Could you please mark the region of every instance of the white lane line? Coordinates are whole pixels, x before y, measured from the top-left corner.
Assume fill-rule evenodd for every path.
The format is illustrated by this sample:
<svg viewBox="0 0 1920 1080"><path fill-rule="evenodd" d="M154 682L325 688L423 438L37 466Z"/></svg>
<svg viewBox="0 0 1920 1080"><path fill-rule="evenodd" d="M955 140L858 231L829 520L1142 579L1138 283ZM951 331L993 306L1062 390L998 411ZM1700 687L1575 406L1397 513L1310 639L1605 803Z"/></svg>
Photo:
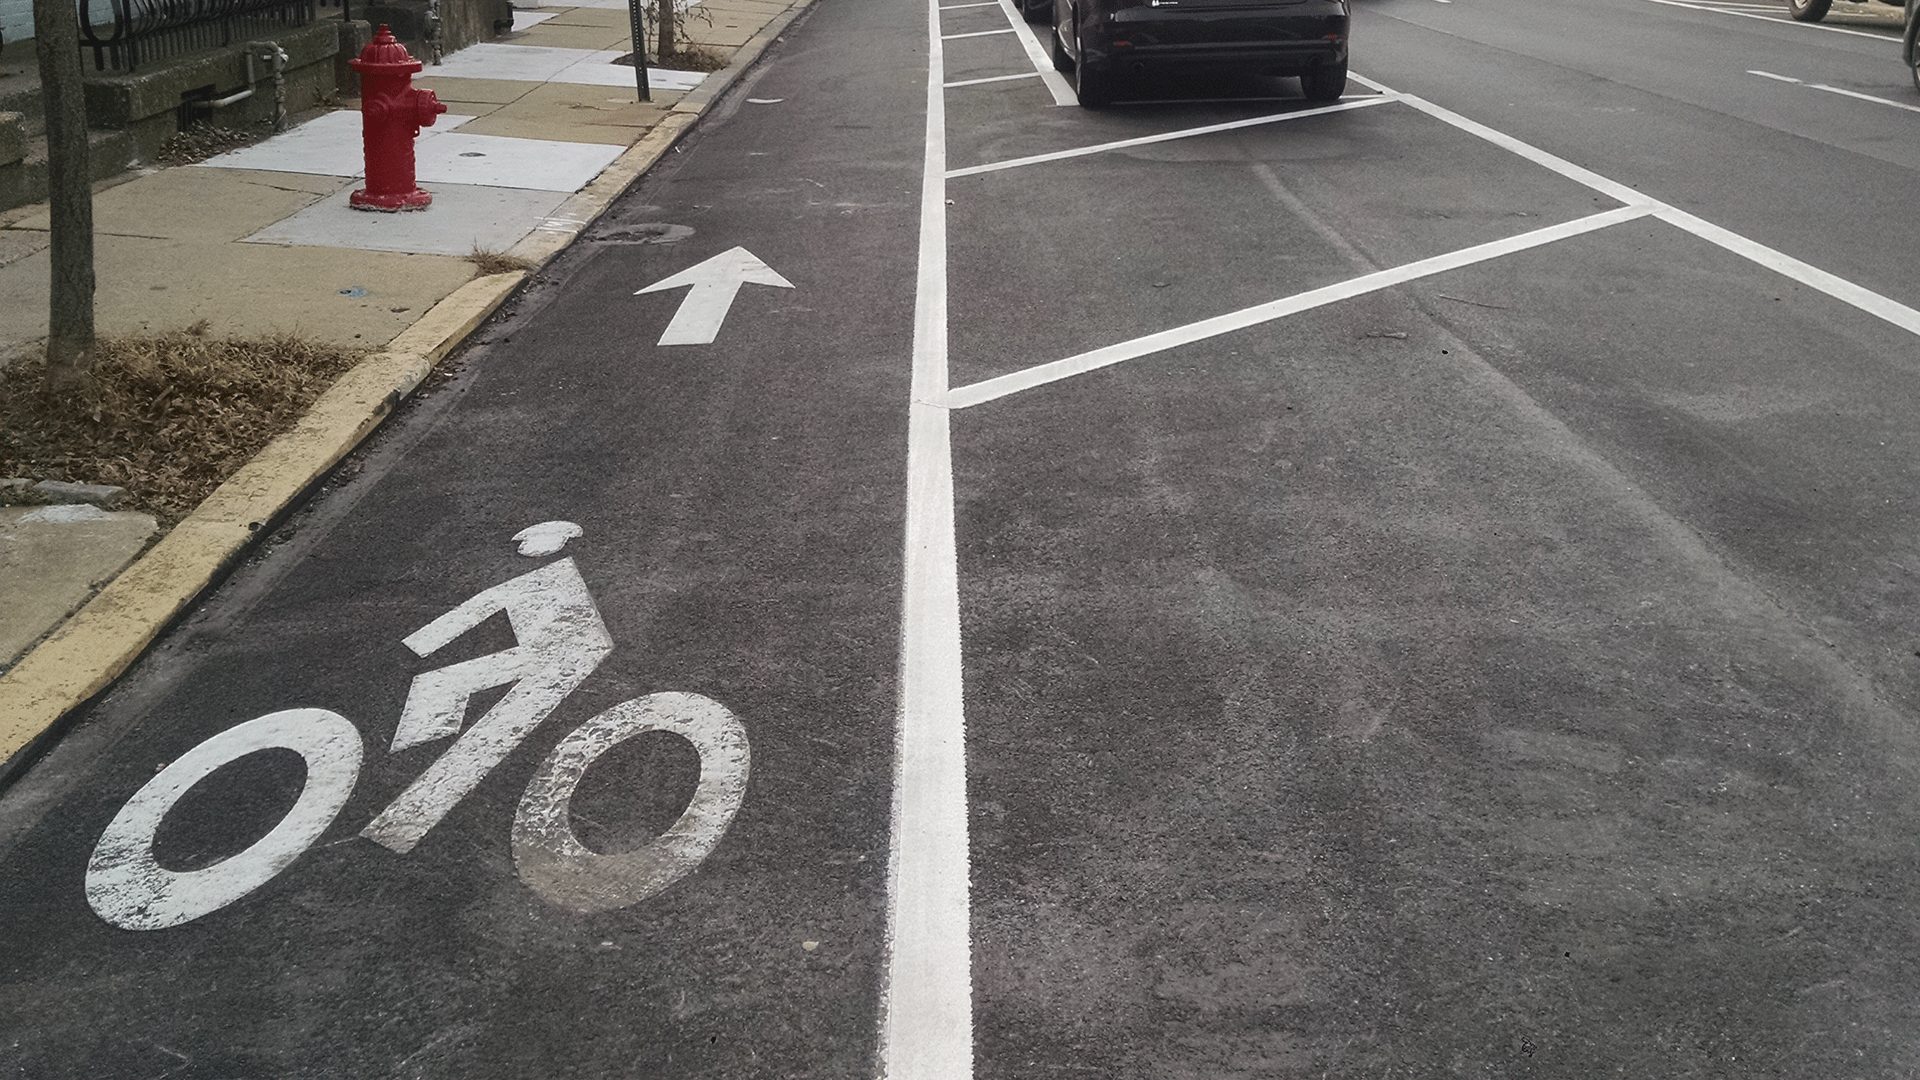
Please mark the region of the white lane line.
<svg viewBox="0 0 1920 1080"><path fill-rule="evenodd" d="M1800 23L1788 18L1780 18L1749 11L1736 10L1693 3L1686 3L1679 0L1648 0L1648 2L1700 11L1743 17L1813 29L1896 42L1897 38L1886 35L1832 26L1821 23Z"/></svg>
<svg viewBox="0 0 1920 1080"><path fill-rule="evenodd" d="M1799 79L1750 68L1746 73L1781 82L1807 86L1811 89L1823 91L1915 112L1920 112L1920 106L1905 103L1824 84L1809 84Z"/></svg>
<svg viewBox="0 0 1920 1080"><path fill-rule="evenodd" d="M1062 75L1053 65L1050 57L1037 40L1037 31L1014 6L1013 0L996 0L1014 29L1030 64L1046 85L1057 107L1078 106L1077 95Z"/></svg>
<svg viewBox="0 0 1920 1080"><path fill-rule="evenodd" d="M1013 28L1003 28L991 30L945 35L940 39L946 41L1010 34L1016 33Z"/></svg>
<svg viewBox="0 0 1920 1080"><path fill-rule="evenodd" d="M1325 107L1259 117L1090 146L952 170L947 173L947 178L952 179L1084 156L1155 143L1187 138L1383 104L1393 99L1390 95L1356 99Z"/></svg>
<svg viewBox="0 0 1920 1080"><path fill-rule="evenodd" d="M879 1047L883 1075L894 1080L972 1080L971 948L965 746L953 478L948 411L933 404L948 388L948 312L944 66L937 0L929 0L929 53L926 95L926 123L909 418L900 687L888 881L888 942Z"/></svg>
<svg viewBox="0 0 1920 1080"><path fill-rule="evenodd" d="M945 11L949 11L985 7L993 7L998 6L998 0L982 0L982 2L966 3L959 4L942 7L938 10Z"/></svg>
<svg viewBox="0 0 1920 1080"><path fill-rule="evenodd" d="M951 409L966 408L1133 359L1290 316L1297 313L1648 216L1655 208L1644 205L1631 205L1400 266L1102 348L952 390L942 402Z"/></svg>
<svg viewBox="0 0 1920 1080"><path fill-rule="evenodd" d="M1854 91L1822 84L1807 84L1813 89L1889 106L1908 111L1920 112L1920 106L1916 106Z"/></svg>
<svg viewBox="0 0 1920 1080"><path fill-rule="evenodd" d="M943 83L944 88L951 89L985 84L1038 78L1040 73L1036 72L1024 72L1018 74L988 77Z"/></svg>

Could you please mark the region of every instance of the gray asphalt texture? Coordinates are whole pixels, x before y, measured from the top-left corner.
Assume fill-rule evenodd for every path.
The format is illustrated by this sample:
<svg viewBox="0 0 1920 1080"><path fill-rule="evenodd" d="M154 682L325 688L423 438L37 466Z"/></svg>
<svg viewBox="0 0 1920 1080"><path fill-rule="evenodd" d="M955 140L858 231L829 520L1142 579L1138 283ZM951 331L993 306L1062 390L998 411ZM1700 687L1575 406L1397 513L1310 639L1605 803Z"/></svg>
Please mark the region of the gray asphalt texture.
<svg viewBox="0 0 1920 1080"><path fill-rule="evenodd" d="M1920 1070L1920 872L1915 845L1920 565L1920 373L1913 336L1657 220L1642 219L1047 385L952 414L968 746L976 1077L1903 1077ZM457 373L419 398L0 802L0 1075L238 1077L872 1077L883 986L908 384L918 235L926 9L907 0L821 1L693 137L483 333ZM1403 105L1389 104L948 181L953 386L1603 210L1611 200ZM1917 227L1896 206L1920 165L1919 114L1747 74L1752 68L1917 105L1893 42L1629 0L1359 0L1353 67L1909 305ZM369 752L359 789L327 838L259 892L183 928L129 933L101 923L80 895L88 852L113 813L157 768L234 723L297 704L332 708L360 724ZM695 873L635 907L588 917L551 908L515 879L506 834L522 784L563 732L614 702L666 689L711 695L739 715L753 740L753 778L739 819ZM580 522L577 558L617 646L597 674L409 856L353 836L438 750L383 753L410 677L427 666L398 641L473 593L534 566L506 538L548 518ZM947 90L948 163L955 168L1305 107L1290 79L1142 86L1112 110L1059 109L1035 79ZM641 737L595 766L572 807L582 841L618 849L665 829L693 791L695 756L676 739ZM163 865L204 865L244 846L283 814L302 780L298 763L267 753L232 765L185 799L155 843ZM654 346L681 296L633 291L739 244L797 286L745 289L714 346ZM1007 35L946 42L949 80L1018 73L1026 60ZM998 7L946 13L947 34L1006 26ZM499 622L460 642L465 657L512 643Z"/></svg>

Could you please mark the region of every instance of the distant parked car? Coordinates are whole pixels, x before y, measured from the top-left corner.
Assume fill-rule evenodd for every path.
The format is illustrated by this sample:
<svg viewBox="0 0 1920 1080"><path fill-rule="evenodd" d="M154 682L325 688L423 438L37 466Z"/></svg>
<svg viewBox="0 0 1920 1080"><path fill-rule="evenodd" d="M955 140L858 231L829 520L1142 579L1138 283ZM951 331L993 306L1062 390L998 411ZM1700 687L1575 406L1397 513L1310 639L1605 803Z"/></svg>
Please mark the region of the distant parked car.
<svg viewBox="0 0 1920 1080"><path fill-rule="evenodd" d="M1789 11L1792 18L1798 21L1816 22L1822 20L1829 12L1832 0L1787 0ZM1899 7L1903 0L1877 0L1880 2Z"/></svg>
<svg viewBox="0 0 1920 1080"><path fill-rule="evenodd" d="M1138 73L1230 70L1264 75L1300 77L1307 99L1318 102L1335 102L1344 91L1347 80L1350 9L1348 0L1022 0L1021 7L1031 16L1044 13L1050 2L1053 28L1052 59L1059 71L1073 75L1080 105L1096 108L1111 101L1116 81Z"/></svg>

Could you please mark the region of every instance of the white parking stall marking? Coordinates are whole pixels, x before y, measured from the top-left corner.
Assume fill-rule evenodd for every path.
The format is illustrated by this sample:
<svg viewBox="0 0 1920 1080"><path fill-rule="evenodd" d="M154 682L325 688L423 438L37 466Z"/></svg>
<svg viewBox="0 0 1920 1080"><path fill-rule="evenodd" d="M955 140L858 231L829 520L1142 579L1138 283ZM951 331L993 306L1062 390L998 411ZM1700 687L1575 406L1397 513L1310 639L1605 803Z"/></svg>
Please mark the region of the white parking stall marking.
<svg viewBox="0 0 1920 1080"><path fill-rule="evenodd" d="M1787 17L1778 17L1761 13L1757 11L1736 10L1726 6L1714 6L1696 3L1688 3L1681 0L1647 0L1647 2L1694 10L1755 19L1814 30L1819 30L1897 42L1897 38L1888 35L1827 25L1823 23L1799 22Z"/></svg>
<svg viewBox="0 0 1920 1080"><path fill-rule="evenodd" d="M1010 75L996 76L949 82L943 84L944 88L950 89L992 83L1031 79L1041 77L1039 72L1026 72Z"/></svg>
<svg viewBox="0 0 1920 1080"><path fill-rule="evenodd" d="M1581 167L1410 94L1398 94L1399 99L1413 107L1609 196L1655 209L1654 216L1756 264L1783 275L1916 335L1920 335L1920 312L1883 295L1708 222L1682 210L1642 194ZM1362 78L1362 83L1390 93L1386 86Z"/></svg>
<svg viewBox="0 0 1920 1080"><path fill-rule="evenodd" d="M1653 205L1654 201L1628 186L1608 179L1531 145L1413 95L1401 93L1362 75L1350 74L1350 79L1500 147L1540 166L1628 205Z"/></svg>
<svg viewBox="0 0 1920 1080"><path fill-rule="evenodd" d="M968 408L1105 367L1282 318L1320 306L1644 217L1654 217L1919 336L1920 311L1687 213L1558 156L1413 95L1402 93L1356 73L1349 77L1383 95L1369 102L1398 101L1626 205L1617 209L1419 261L1014 372L948 391L937 402L950 409ZM1270 121L1272 117L1009 162L950 171L948 178L1090 153L1121 146Z"/></svg>
<svg viewBox="0 0 1920 1080"><path fill-rule="evenodd" d="M1050 57L1037 38L1038 28L1032 26L1016 8L1012 0L997 0L997 4L1016 31L1024 52L1035 73L1041 77L1058 107L1077 106L1077 96L1061 74L1053 65Z"/></svg>
<svg viewBox="0 0 1920 1080"><path fill-rule="evenodd" d="M1391 95L1347 100L1330 106L1270 115L1094 145L1090 146L951 170L946 175L948 180L1085 156L1162 142L1183 139L1384 104L1391 100Z"/></svg>
<svg viewBox="0 0 1920 1080"><path fill-rule="evenodd" d="M1637 205L1620 208L1408 264L1160 332L952 390L942 401L951 409L967 408L1122 362L1291 316L1308 310L1648 216L1655 212L1651 206Z"/></svg>
<svg viewBox="0 0 1920 1080"><path fill-rule="evenodd" d="M1920 112L1920 106L1913 105L1824 84L1807 84L1812 89L1914 112Z"/></svg>
<svg viewBox="0 0 1920 1080"><path fill-rule="evenodd" d="M944 56L937 3L930 2L925 139L909 420L900 689L888 876L888 935L879 1048L882 1075L893 1080L972 1080L972 1047L970 907L965 745L953 472L948 411L937 405L948 385L948 260L945 175Z"/></svg>
<svg viewBox="0 0 1920 1080"><path fill-rule="evenodd" d="M1907 111L1920 112L1919 106L1819 83L1807 83L1800 79L1750 68L1746 73L1784 83L1805 86L1812 89L1893 107Z"/></svg>
<svg viewBox="0 0 1920 1080"><path fill-rule="evenodd" d="M1010 34L1016 33L1015 28L1004 28L991 30L953 34L943 36L942 40L954 40Z"/></svg>
<svg viewBox="0 0 1920 1080"><path fill-rule="evenodd" d="M1691 234L1913 334L1920 337L1920 311L1850 281L1673 207L1660 205L1654 216Z"/></svg>

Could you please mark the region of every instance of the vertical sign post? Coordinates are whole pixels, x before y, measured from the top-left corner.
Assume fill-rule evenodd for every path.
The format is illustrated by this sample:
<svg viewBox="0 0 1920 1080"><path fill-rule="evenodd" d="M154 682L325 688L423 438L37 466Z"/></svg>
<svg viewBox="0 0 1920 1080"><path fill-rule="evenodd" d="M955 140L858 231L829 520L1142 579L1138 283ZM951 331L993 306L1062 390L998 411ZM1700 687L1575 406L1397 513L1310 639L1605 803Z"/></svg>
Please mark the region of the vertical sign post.
<svg viewBox="0 0 1920 1080"><path fill-rule="evenodd" d="M650 101L650 92L648 82L648 71L644 54L645 32L642 4L647 0L628 0L630 16L632 55L637 80L638 100L644 102Z"/></svg>

